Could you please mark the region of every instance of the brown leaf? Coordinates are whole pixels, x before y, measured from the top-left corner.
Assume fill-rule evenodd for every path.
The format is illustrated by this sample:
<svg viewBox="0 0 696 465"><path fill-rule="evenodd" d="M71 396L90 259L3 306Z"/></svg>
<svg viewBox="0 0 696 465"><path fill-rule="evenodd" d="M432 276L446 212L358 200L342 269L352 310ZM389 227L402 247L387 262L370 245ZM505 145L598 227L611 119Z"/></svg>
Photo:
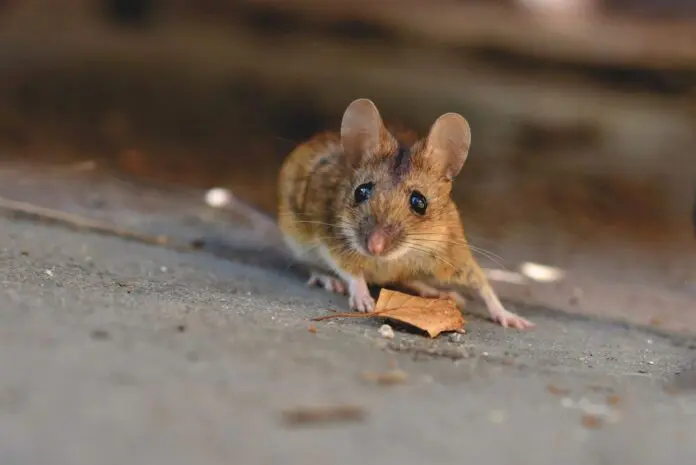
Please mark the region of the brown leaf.
<svg viewBox="0 0 696 465"><path fill-rule="evenodd" d="M376 303L375 312L387 318L409 324L425 331L433 338L437 337L442 331L454 331L463 329L465 321L455 301L449 298L423 298L386 289L382 289Z"/></svg>
<svg viewBox="0 0 696 465"><path fill-rule="evenodd" d="M390 319L411 325L427 332L432 339L436 337L443 331L461 331L466 323L455 301L450 298L424 298L386 289L382 289L373 312L367 313L339 313L311 319L314 321L320 321L335 318L365 318L376 317Z"/></svg>

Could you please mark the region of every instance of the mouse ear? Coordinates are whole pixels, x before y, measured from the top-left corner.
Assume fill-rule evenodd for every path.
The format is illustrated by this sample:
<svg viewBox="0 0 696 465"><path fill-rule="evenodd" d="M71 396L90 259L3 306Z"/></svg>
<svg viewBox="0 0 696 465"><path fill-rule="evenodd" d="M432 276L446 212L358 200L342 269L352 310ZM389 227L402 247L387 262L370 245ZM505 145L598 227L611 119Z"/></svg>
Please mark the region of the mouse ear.
<svg viewBox="0 0 696 465"><path fill-rule="evenodd" d="M341 126L341 142L345 153L349 160L354 163L358 163L364 159L375 154L380 146L382 134L385 130L382 119L378 110L374 103L370 99L362 98L354 101L348 106L343 115Z"/></svg>
<svg viewBox="0 0 696 465"><path fill-rule="evenodd" d="M432 126L426 142L425 156L428 164L434 169L443 175L446 179L450 180L457 176L466 161L471 142L471 134L468 122L460 115L456 113L446 113L438 118Z"/></svg>

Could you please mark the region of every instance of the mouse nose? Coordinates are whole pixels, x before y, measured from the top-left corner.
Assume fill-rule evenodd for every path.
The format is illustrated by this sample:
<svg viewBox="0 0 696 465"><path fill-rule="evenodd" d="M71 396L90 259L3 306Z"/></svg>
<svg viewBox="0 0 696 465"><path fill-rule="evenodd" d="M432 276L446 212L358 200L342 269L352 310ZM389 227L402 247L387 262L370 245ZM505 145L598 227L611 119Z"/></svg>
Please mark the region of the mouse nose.
<svg viewBox="0 0 696 465"><path fill-rule="evenodd" d="M370 253L374 255L379 255L383 253L387 248L389 240L388 235L386 231L382 229L377 229L371 233L368 237L367 242L367 248Z"/></svg>

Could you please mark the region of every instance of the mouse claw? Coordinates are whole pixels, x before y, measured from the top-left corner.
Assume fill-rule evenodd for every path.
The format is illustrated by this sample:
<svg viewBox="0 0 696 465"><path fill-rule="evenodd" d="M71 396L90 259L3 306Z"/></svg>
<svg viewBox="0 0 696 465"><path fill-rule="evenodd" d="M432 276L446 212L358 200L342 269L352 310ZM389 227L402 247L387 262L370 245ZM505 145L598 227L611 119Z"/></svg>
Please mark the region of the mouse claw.
<svg viewBox="0 0 696 465"><path fill-rule="evenodd" d="M521 330L533 328L536 325L528 320L516 314L506 310L502 310L502 311L491 314L492 319L503 327L507 328L509 327Z"/></svg>
<svg viewBox="0 0 696 465"><path fill-rule="evenodd" d="M350 305L353 310L363 313L365 313L373 311L375 306L375 301L369 294L365 296L363 295L351 295L350 300Z"/></svg>
<svg viewBox="0 0 696 465"><path fill-rule="evenodd" d="M371 295L365 281L363 280L353 280L350 285L350 292L349 303L352 310L364 313L373 311L375 307L375 301Z"/></svg>

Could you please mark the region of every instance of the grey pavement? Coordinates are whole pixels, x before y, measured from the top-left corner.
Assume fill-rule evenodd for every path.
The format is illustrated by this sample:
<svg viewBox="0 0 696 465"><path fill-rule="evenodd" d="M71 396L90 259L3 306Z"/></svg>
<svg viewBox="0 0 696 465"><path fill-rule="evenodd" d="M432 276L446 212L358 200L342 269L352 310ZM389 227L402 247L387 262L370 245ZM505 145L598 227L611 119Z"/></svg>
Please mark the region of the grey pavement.
<svg viewBox="0 0 696 465"><path fill-rule="evenodd" d="M223 257L207 251L181 252L5 215L0 218L0 462L4 465L134 465L363 463L436 464L442 463L523 464L693 463L696 456L696 375L696 339L595 318L573 316L549 309L517 306L516 310L538 323L534 332L509 331L469 314L467 332L458 339L445 334L434 341L399 327L393 340L382 339L377 330L381 322L362 319L335 320L316 323L317 333L309 332L310 318L346 308L346 299L305 287L302 277L271 250L250 250L249 232L239 228L217 226L213 234L231 242ZM288 408L353 404L366 412L363 420L294 426L282 422L282 412ZM167 226L169 234L191 237L207 227L193 221L166 223L168 217L133 212L133 224ZM360 377L364 371L386 371L395 364L409 375L403 384L378 386ZM472 311L484 312L480 303L473 302Z"/></svg>

